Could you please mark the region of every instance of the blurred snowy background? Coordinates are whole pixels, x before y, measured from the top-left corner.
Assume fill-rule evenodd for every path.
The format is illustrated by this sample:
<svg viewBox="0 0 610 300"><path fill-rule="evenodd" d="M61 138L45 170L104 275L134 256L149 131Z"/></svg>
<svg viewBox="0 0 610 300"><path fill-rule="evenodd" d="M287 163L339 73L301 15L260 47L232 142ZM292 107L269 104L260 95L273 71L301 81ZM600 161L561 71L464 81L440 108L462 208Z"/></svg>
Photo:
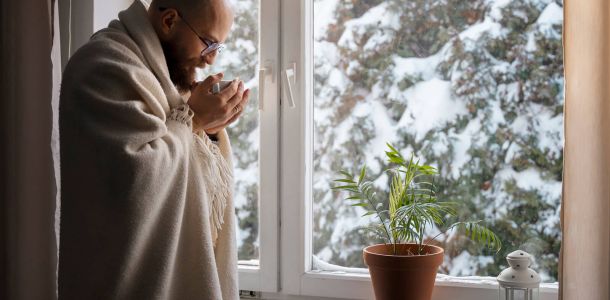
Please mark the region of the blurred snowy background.
<svg viewBox="0 0 610 300"><path fill-rule="evenodd" d="M237 226L238 257L241 263L257 264L259 258L258 223L258 177L259 122L258 113L258 79L257 75L258 61L258 0L232 0L235 10L235 21L230 36L225 43L227 47L222 53L218 55L216 63L201 76L223 72L225 79L239 78L244 81L246 88L251 88L250 101L239 120L227 128L233 150L233 158L235 183L234 196L236 210Z"/></svg>
<svg viewBox="0 0 610 300"><path fill-rule="evenodd" d="M447 251L440 273L458 276L496 276L505 266L505 255L518 248L528 251L538 258L535 265L546 281L556 281L560 239L559 216L563 146L563 117L562 2L551 0L368 0L358 1L314 0L315 34L314 59L315 63L314 222L314 254L320 261L347 267L364 267L360 250L375 241L356 228L369 222L359 217L364 212L342 200L345 195L329 189L340 168L354 172L364 164L383 195L389 188L388 176L379 171L386 166L384 142L390 142L407 156L413 152L426 163L439 168L439 199L461 203L460 220L484 220L502 239L505 248L498 254L482 251L462 236L452 233L440 237L439 242ZM430 235L438 232L434 227Z"/></svg>
<svg viewBox="0 0 610 300"><path fill-rule="evenodd" d="M561 190L563 149L563 88L562 31L563 1L557 0L314 0L314 110L313 239L314 269L363 268L361 249L367 245L378 242L359 229L371 220L359 217L363 212L342 200L345 195L330 190L339 169L354 170L366 163L370 178L375 181L382 195L388 191L388 177L379 171L385 167L385 142L390 142L406 155L413 152L426 163L439 168L439 199L461 203L460 220L484 220L502 239L505 248L498 254L479 249L462 236L452 233L440 237L439 242L446 250L445 261L439 272L457 276L496 276L506 265L504 255L518 248L528 251L537 258L534 266L546 282L557 281L560 242L559 213ZM233 144L236 173L236 209L240 260L258 260L258 161L258 121L256 88L258 0L236 1L237 16L232 35L212 72L224 70L227 78L241 77L253 89L252 98L244 116L228 130Z"/></svg>

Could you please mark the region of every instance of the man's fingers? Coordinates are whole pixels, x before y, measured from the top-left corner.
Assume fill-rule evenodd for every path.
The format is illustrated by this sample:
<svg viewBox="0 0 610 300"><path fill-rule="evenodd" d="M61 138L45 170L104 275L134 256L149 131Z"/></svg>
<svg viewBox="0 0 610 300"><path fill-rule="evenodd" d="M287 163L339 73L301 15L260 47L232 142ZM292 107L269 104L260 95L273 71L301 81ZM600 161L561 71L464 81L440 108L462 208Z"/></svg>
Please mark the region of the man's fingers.
<svg viewBox="0 0 610 300"><path fill-rule="evenodd" d="M240 100L235 107L237 107L240 112L245 110L246 107L249 101L249 97L250 91L249 89L245 91L244 91Z"/></svg>
<svg viewBox="0 0 610 300"><path fill-rule="evenodd" d="M221 125L219 126L213 127L215 128L206 129L206 132L216 133L225 128L229 125L233 123L240 118L244 111L246 106L249 101L249 97L250 91L249 89L244 92L244 95L241 102L240 102L239 106L234 107L232 111L231 117Z"/></svg>
<svg viewBox="0 0 610 300"><path fill-rule="evenodd" d="M242 112L238 112L238 113L232 116L231 118L221 125L213 128L207 129L206 128L206 132L215 133L216 133L227 127L229 125L236 121L241 115Z"/></svg>
<svg viewBox="0 0 610 300"><path fill-rule="evenodd" d="M249 98L250 92L251 90L249 89L247 89L243 92L242 97L242 101L244 101Z"/></svg>
<svg viewBox="0 0 610 300"><path fill-rule="evenodd" d="M231 111L231 116L221 127L223 128L229 125L234 122L242 115L245 110L246 106L249 101L249 97L245 96L244 96L240 102L236 106L235 105ZM244 92L244 95L249 94L250 89L245 91L247 92Z"/></svg>
<svg viewBox="0 0 610 300"><path fill-rule="evenodd" d="M249 100L249 90L246 90L243 94L241 101L233 108L233 112L235 116L237 114L241 115L241 114L245 109Z"/></svg>
<svg viewBox="0 0 610 300"><path fill-rule="evenodd" d="M209 76L201 82L196 83L191 89L192 90L196 88L205 91L211 90L213 84L217 83L221 81L224 75L223 73L219 73L217 74L211 75Z"/></svg>
<svg viewBox="0 0 610 300"><path fill-rule="evenodd" d="M242 94L241 101L236 105L240 106L241 110L244 110L247 105L249 101L250 90L249 89L243 92L245 93Z"/></svg>
<svg viewBox="0 0 610 300"><path fill-rule="evenodd" d="M219 92L218 94L221 98L226 99L231 99L238 91L240 87L243 89L243 82L238 80L234 80L231 84Z"/></svg>
<svg viewBox="0 0 610 300"><path fill-rule="evenodd" d="M237 113L230 118L223 126L223 128L235 122L242 114L244 110L245 109L240 109Z"/></svg>
<svg viewBox="0 0 610 300"><path fill-rule="evenodd" d="M242 102L244 93L244 88L243 83L241 83L238 88L238 89L234 94L227 102L227 106L231 109L232 109L240 103Z"/></svg>

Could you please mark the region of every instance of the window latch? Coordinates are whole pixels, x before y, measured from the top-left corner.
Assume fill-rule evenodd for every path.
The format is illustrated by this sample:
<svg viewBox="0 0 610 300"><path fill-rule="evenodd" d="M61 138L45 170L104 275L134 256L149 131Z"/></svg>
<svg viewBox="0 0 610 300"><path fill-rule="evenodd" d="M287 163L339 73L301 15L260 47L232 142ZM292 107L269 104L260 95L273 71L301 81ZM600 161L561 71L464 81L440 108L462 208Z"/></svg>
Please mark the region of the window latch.
<svg viewBox="0 0 610 300"><path fill-rule="evenodd" d="M272 82L274 82L273 70L271 61L266 61L265 66L259 69L258 77L259 81L259 85L258 89L259 95L258 94L259 107L258 107L260 111L264 110L265 85L266 81L266 76L271 75Z"/></svg>
<svg viewBox="0 0 610 300"><path fill-rule="evenodd" d="M296 107L294 99L293 88L295 86L296 82L296 63L292 62L290 68L285 69L283 73L284 73L285 81L287 85L287 90L286 88L290 108L294 108Z"/></svg>

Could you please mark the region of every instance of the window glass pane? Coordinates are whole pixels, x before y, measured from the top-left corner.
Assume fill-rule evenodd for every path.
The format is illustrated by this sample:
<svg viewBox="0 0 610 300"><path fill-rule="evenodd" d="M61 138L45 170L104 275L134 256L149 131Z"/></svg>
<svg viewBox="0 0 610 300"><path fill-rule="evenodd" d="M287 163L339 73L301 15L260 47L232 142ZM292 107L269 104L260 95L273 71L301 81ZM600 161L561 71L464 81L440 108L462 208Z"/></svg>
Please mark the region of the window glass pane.
<svg viewBox="0 0 610 300"><path fill-rule="evenodd" d="M228 127L227 131L232 144L235 181L234 198L236 207L237 227L238 257L241 263L258 264L259 254L258 213L259 175L258 171L259 129L258 99L256 71L258 66L258 23L259 1L255 0L231 1L235 9L234 13L236 17L229 37L225 43L227 47L218 56L214 65L206 71L206 75L224 71L225 79L230 80L238 77L245 82L245 88L251 88L250 101L240 119Z"/></svg>
<svg viewBox="0 0 610 300"><path fill-rule="evenodd" d="M366 235L357 228L368 224L371 219L360 217L365 211L359 207L350 207L345 194L329 190L342 168L356 174L358 168L366 164L369 178L374 181L382 198L388 193L388 176L380 171L388 165L385 156L386 142L390 142L408 157L412 152L424 162L438 168L440 174L437 180L439 199L460 202L460 220L482 220L501 237L505 247L498 254L482 250L464 237L456 234L441 235L438 240L446 251L445 261L438 272L458 276L474 275L495 276L506 266L505 255L518 248L530 252L536 259L534 266L546 282L557 281L560 241L559 212L561 192L563 144L563 101L562 20L563 2L559 0L367 0L355 1L316 0L314 4L314 77L313 268L319 270L343 267L364 267L361 251L364 247L382 241Z"/></svg>

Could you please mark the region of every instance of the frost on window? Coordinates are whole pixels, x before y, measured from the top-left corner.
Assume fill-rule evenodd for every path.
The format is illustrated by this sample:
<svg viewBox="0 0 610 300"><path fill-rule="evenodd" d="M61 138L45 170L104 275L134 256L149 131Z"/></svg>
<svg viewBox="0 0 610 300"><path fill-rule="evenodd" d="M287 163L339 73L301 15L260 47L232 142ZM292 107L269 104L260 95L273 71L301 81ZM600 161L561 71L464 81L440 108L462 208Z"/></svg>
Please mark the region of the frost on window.
<svg viewBox="0 0 610 300"><path fill-rule="evenodd" d="M406 154L413 152L425 162L435 165L439 170L439 198L462 203L460 219L483 220L501 237L505 247L497 254L481 250L466 239L454 234L439 237L439 241L446 251L445 261L438 272L458 276L495 276L506 267L505 255L516 249L527 250L537 259L534 265L546 282L557 281L560 241L559 212L561 193L563 146L563 100L562 21L562 0L362 0L356 1L316 0L314 4L314 111L313 238L314 268L363 267L361 248L377 242L356 229L370 221L360 217L363 211L343 201L344 195L331 191L332 179L338 178L337 171L343 168L352 171L364 164L382 192L388 189L388 177L379 171L386 165L384 154L385 143L390 142Z"/></svg>
<svg viewBox="0 0 610 300"><path fill-rule="evenodd" d="M236 17L224 51L217 56L216 62L211 69L206 71L206 75L224 72L224 78L230 80L238 77L245 82L245 87L252 89L249 103L240 119L227 128L231 141L233 153L234 175L235 184L234 197L236 209L237 229L238 257L240 261L250 261L255 264L259 258L258 209L258 187L259 178L258 171L259 129L257 80L256 73L258 62L258 10L259 0L234 0L230 2L234 5Z"/></svg>

